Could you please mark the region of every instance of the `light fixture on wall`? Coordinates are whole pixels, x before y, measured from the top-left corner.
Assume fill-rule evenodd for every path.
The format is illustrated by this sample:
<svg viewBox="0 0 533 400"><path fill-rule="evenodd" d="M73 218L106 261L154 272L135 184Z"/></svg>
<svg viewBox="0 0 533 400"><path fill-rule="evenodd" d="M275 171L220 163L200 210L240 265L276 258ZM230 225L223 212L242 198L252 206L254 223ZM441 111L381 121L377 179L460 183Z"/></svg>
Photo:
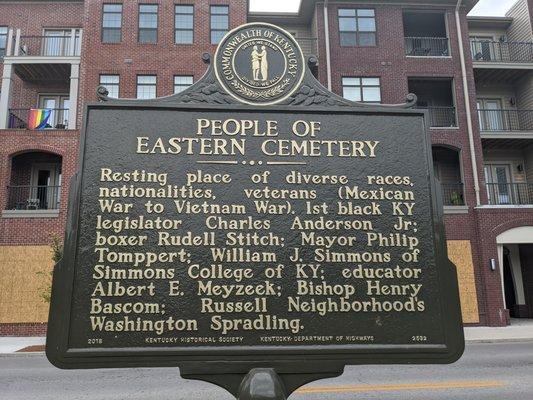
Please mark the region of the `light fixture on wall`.
<svg viewBox="0 0 533 400"><path fill-rule="evenodd" d="M496 260L493 258L491 258L490 261L490 269L491 271L495 271L496 269Z"/></svg>
<svg viewBox="0 0 533 400"><path fill-rule="evenodd" d="M514 97L511 97L509 100L509 102L511 106L515 106L516 105L516 101Z"/></svg>
<svg viewBox="0 0 533 400"><path fill-rule="evenodd" d="M516 168L517 168L517 171L521 173L522 171L523 173L524 168L522 164L518 164Z"/></svg>

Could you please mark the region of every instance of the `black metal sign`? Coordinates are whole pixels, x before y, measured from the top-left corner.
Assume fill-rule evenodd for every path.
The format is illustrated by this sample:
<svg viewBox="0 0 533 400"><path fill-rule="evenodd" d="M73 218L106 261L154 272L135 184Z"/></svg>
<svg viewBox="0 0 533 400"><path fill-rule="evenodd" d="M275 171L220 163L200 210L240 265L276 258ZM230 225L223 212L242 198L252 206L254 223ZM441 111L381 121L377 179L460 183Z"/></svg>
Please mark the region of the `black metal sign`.
<svg viewBox="0 0 533 400"><path fill-rule="evenodd" d="M301 50L289 34L269 24L248 24L226 35L205 77L186 91L172 97L143 101L112 100L100 93L105 102L87 105L80 152L80 169L71 186L64 258L55 268L46 353L52 363L62 368L149 366L180 366L182 375L214 382L237 394L242 378L251 370L276 386L274 376L280 375L285 395L307 381L340 374L345 364L386 363L442 363L455 361L462 353L463 340L455 269L446 256L441 210L438 204L424 111L411 109L414 99L402 106L367 106L347 101L325 90L304 67ZM251 378L242 385L249 389Z"/></svg>

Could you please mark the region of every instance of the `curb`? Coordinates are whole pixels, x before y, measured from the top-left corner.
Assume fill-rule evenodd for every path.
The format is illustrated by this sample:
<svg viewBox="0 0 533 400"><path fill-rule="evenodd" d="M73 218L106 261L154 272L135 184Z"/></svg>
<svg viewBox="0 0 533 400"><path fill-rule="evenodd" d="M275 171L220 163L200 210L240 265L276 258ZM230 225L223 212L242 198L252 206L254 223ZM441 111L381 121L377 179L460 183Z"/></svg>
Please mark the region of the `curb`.
<svg viewBox="0 0 533 400"><path fill-rule="evenodd" d="M533 337L525 337L523 338L511 338L489 339L465 339L465 344L485 344L508 343L533 342ZM33 352L20 352L0 353L0 357L4 358L7 357L19 357L24 356L29 357L44 356L46 352L42 351L37 351Z"/></svg>

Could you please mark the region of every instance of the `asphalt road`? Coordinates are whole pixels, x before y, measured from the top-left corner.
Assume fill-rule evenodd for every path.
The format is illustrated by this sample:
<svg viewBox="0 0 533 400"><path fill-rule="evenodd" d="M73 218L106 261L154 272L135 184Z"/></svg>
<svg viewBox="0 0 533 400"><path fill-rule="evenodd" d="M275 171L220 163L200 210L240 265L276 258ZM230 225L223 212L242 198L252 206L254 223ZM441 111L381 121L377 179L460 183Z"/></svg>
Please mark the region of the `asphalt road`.
<svg viewBox="0 0 533 400"><path fill-rule="evenodd" d="M438 400L533 400L533 342L470 344L461 360L455 364L442 366L429 365L419 366L373 366L347 367L344 374L339 378L317 381L300 389L289 399L300 400L371 400ZM64 400L88 399L109 400L231 400L231 396L222 389L206 383L180 379L177 369L113 369L63 371L51 366L43 355L0 355L0 399L5 400Z"/></svg>

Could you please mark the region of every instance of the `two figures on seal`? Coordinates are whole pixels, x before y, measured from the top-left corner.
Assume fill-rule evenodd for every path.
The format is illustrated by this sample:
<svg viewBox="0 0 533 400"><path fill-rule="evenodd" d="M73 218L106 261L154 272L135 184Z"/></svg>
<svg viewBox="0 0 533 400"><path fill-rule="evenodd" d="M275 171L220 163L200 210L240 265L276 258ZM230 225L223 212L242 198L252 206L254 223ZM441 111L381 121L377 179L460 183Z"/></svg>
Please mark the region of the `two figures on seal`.
<svg viewBox="0 0 533 400"><path fill-rule="evenodd" d="M260 80L265 81L268 79L268 64L266 47L261 45L261 51L258 50L258 46L254 46L251 55L251 61L253 78L256 82Z"/></svg>

